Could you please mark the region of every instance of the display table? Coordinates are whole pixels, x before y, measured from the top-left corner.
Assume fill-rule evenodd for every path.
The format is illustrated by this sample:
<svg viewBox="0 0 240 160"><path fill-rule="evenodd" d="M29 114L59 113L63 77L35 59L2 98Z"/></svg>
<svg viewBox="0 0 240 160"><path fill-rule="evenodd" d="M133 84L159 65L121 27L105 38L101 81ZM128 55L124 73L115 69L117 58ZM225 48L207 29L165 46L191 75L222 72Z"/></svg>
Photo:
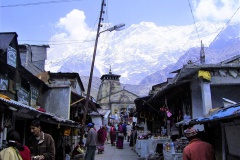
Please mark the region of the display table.
<svg viewBox="0 0 240 160"><path fill-rule="evenodd" d="M137 138L136 143L135 149L137 153L140 157L146 157L148 153L146 152L148 152L147 147L147 145L148 139L138 139Z"/></svg>
<svg viewBox="0 0 240 160"><path fill-rule="evenodd" d="M171 141L171 139L169 138L158 138L160 139L149 138L148 141L148 145L147 143L148 147L147 146L148 150L148 155L151 154L155 153L156 152L156 148L158 144L163 144Z"/></svg>
<svg viewBox="0 0 240 160"><path fill-rule="evenodd" d="M168 151L164 150L163 151L164 160L182 160L182 153L172 153Z"/></svg>

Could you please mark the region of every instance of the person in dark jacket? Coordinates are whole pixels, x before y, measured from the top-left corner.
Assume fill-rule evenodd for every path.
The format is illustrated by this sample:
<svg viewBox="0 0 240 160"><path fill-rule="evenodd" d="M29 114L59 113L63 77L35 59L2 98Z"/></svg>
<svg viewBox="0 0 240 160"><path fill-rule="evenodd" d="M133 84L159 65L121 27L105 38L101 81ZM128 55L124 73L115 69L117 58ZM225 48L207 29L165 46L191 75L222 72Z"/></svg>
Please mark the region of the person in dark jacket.
<svg viewBox="0 0 240 160"><path fill-rule="evenodd" d="M86 152L85 156L85 160L94 160L95 158L95 154L97 143L97 132L94 128L94 125L92 123L88 123L88 132L86 141L85 145L87 149Z"/></svg>
<svg viewBox="0 0 240 160"><path fill-rule="evenodd" d="M124 140L126 140L127 134L127 130L126 126L127 128L127 123L125 121L122 125L122 128L124 136Z"/></svg>
<svg viewBox="0 0 240 160"><path fill-rule="evenodd" d="M37 160L55 160L55 143L51 135L43 132L44 131L41 131L40 121L36 120L32 121L30 128L33 135L29 140L27 144L28 147L30 148L32 159Z"/></svg>

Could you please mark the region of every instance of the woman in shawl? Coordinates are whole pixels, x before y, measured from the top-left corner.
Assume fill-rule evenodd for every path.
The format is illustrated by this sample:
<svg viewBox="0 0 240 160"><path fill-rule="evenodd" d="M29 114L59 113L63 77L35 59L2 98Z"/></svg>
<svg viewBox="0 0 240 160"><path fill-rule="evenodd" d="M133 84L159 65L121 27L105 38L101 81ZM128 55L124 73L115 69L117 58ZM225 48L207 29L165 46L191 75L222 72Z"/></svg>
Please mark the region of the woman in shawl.
<svg viewBox="0 0 240 160"><path fill-rule="evenodd" d="M7 135L8 147L4 149L0 152L0 160L30 160L31 158L30 149L26 146L20 143L20 137L19 133L15 130L10 130Z"/></svg>
<svg viewBox="0 0 240 160"><path fill-rule="evenodd" d="M104 126L100 128L97 133L98 137L98 143L97 150L98 148L98 153L103 153L104 149L104 145L107 137L107 133L105 127Z"/></svg>
<svg viewBox="0 0 240 160"><path fill-rule="evenodd" d="M118 137L116 147L119 149L123 149L124 134L123 133L122 123L120 122L118 125Z"/></svg>
<svg viewBox="0 0 240 160"><path fill-rule="evenodd" d="M112 124L110 130L110 135L111 145L113 146L116 144L114 144L116 140L116 127L115 129L114 124Z"/></svg>

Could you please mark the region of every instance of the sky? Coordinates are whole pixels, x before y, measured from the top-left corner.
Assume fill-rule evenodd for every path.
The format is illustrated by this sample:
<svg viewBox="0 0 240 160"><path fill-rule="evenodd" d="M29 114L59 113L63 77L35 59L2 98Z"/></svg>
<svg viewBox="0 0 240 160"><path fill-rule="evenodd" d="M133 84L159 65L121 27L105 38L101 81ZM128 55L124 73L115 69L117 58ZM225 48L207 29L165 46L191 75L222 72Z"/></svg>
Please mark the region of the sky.
<svg viewBox="0 0 240 160"><path fill-rule="evenodd" d="M86 39L87 35L92 31L96 31L99 17L102 0L34 0L20 0L16 1L12 0L0 0L0 32L17 32L19 44L27 43L30 44L48 44L50 39L53 37L66 37L59 39L59 43L62 42L78 40ZM126 24L125 28L141 22L152 22L159 26L177 25L177 26L194 24L194 23L199 21L228 22L233 15L232 21L239 20L240 15L239 10L240 4L240 0L105 0L106 5L104 8L103 22L105 27L110 27L122 23Z"/></svg>

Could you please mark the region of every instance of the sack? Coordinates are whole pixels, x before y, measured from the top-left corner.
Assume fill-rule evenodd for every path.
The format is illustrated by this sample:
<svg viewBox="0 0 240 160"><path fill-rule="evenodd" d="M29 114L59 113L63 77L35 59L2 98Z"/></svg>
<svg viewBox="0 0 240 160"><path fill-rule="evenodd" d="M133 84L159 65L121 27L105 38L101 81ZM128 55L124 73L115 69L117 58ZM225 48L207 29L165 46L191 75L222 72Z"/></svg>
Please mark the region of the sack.
<svg viewBox="0 0 240 160"><path fill-rule="evenodd" d="M118 137L124 137L124 134L122 133L118 133Z"/></svg>

